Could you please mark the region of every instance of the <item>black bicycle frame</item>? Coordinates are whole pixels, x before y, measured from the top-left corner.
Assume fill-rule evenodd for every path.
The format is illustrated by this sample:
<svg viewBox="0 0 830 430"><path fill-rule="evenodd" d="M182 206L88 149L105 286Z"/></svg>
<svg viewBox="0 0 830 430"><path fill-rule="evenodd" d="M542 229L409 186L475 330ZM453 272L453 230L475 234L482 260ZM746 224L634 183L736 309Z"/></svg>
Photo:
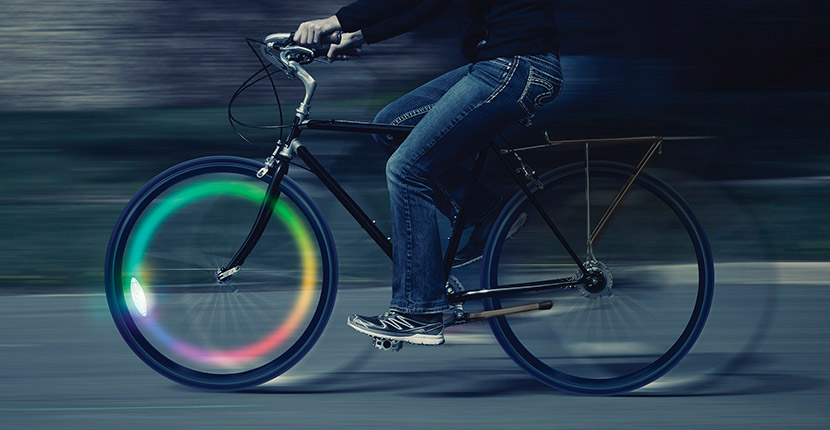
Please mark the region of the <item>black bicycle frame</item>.
<svg viewBox="0 0 830 430"><path fill-rule="evenodd" d="M287 141L275 150L274 156L278 162L255 222L244 242L229 263L217 272L217 279L222 282L237 272L264 232L280 193L279 185L283 177L287 174L293 150L367 233L391 260L393 256L391 240L359 206L318 161L305 146L297 143L303 129L376 134L387 134L404 139L412 130L413 126L390 125L365 122L330 120L323 121L315 120L301 121L297 118L290 130ZM445 279L449 277L451 268L468 214L468 202L479 181L488 149L493 149L550 229L556 236L582 273L578 279L572 278L554 279L530 283L499 286L495 289L465 291L452 293L448 297L449 303L460 303L465 301L551 289L571 287L587 282L589 274L581 260L550 218L522 179L515 171L493 141L478 153L471 178L460 210L456 220L444 260Z"/></svg>

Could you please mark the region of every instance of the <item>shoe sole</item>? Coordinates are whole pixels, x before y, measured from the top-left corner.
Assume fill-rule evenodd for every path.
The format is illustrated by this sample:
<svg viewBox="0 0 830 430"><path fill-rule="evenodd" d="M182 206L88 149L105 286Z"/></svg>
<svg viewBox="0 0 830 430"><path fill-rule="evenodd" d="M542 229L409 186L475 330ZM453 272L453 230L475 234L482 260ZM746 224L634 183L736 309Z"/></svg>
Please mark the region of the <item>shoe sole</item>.
<svg viewBox="0 0 830 430"><path fill-rule="evenodd" d="M443 344L445 340L443 334L437 335L416 334L405 336L399 336L384 334L379 334L361 326L354 325L351 321L347 319L347 325L359 332L370 336L374 338L384 339L397 341L401 341L413 344L434 346Z"/></svg>
<svg viewBox="0 0 830 430"><path fill-rule="evenodd" d="M522 229L526 223L527 219L527 213L523 212L519 216L515 222L511 225L510 229L507 234L506 241L510 239ZM469 265L478 261L482 259L483 255L478 256L460 263L455 264L451 266L454 269L463 267Z"/></svg>

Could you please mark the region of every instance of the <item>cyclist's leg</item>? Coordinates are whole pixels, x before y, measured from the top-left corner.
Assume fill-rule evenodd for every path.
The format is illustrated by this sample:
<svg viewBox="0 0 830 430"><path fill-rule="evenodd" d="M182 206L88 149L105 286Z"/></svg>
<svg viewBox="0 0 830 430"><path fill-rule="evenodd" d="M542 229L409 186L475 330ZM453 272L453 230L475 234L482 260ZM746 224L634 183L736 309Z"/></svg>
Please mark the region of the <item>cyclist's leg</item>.
<svg viewBox="0 0 830 430"><path fill-rule="evenodd" d="M469 65L454 70L432 80L392 102L379 112L373 122L395 125L416 125L440 98L468 72ZM461 168L445 172L432 180L436 191L434 198L437 209L451 221L458 215L466 190L466 186L471 175L473 160L470 158L465 160ZM502 197L483 181L481 181L473 199L466 225L475 225L483 218L497 209ZM392 135L379 135L373 137L390 157L403 141Z"/></svg>
<svg viewBox="0 0 830 430"><path fill-rule="evenodd" d="M529 114L521 103L528 98L533 99L535 109L555 98L561 83L561 75L552 70L544 84L530 85L540 78L532 73L533 68L525 56L479 62L469 67L468 72L433 105L387 162L387 180L390 193L393 219L394 256L392 309L404 313L430 313L446 309L447 303L443 288L444 276L441 258L441 245L435 216L436 202L431 179L456 168L465 159L477 152L498 133Z"/></svg>

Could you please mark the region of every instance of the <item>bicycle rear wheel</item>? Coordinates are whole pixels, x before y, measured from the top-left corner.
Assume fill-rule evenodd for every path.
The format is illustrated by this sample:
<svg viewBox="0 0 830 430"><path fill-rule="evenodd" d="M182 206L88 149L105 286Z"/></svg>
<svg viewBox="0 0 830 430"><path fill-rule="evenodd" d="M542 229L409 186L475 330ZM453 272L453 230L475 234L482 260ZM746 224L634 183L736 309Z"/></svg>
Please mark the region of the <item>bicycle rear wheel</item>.
<svg viewBox="0 0 830 430"><path fill-rule="evenodd" d="M235 390L267 382L296 364L312 347L328 321L336 297L337 265L332 236L318 208L296 183L284 177L280 185L281 193L268 226L240 271L224 284L216 281L216 271L228 263L245 239L254 222L270 178L257 179L258 163L235 157L210 157L184 162L160 174L141 189L125 208L111 236L106 261L106 291L110 310L119 332L136 355L160 374L185 385L216 390Z"/></svg>
<svg viewBox="0 0 830 430"><path fill-rule="evenodd" d="M484 300L485 309L497 309L533 302L553 300L553 309L490 319L490 326L501 346L515 362L544 384L573 393L595 395L612 395L642 387L669 371L691 348L703 329L712 301L714 278L712 255L704 231L689 207L675 191L656 177L643 173L637 179L605 228L592 245L595 260L585 259L585 265L602 276L602 282L596 286L551 290ZM578 268L524 193L520 192L508 203L494 226L486 248L482 274L484 288L492 289L517 284L580 276ZM532 187L531 192L578 254L585 250L588 237L585 164L577 163L557 169L542 176L543 189ZM606 162L590 163L590 225L592 229L633 171L631 166ZM511 238L506 238L515 221L524 216L528 218L523 228Z"/></svg>

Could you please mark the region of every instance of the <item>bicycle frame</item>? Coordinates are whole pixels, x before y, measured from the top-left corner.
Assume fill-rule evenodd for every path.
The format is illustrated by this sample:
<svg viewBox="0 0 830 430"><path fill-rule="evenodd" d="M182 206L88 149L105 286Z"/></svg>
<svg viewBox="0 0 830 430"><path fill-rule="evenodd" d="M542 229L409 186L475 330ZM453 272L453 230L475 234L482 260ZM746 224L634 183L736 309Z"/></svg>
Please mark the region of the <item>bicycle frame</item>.
<svg viewBox="0 0 830 430"><path fill-rule="evenodd" d="M224 282L238 271L264 231L279 195L279 184L288 171L291 160L297 155L326 187L390 259L392 258L392 241L349 195L301 142L299 138L305 129L343 132L377 134L390 134L404 139L412 130L413 126L379 124L367 122L332 120L307 120L311 97L316 87L316 82L292 55L310 55L301 47L282 48L279 57L270 49L280 44L272 42L263 46L263 54L274 64L278 65L288 74L299 78L305 86L306 94L299 107L285 143L280 142L259 173L260 178L273 170L273 175L257 217L246 239L229 263L217 272L217 281ZM526 179L541 186L533 171L526 166L516 152L550 146L579 143L585 144L586 185L589 189L588 148L589 143L636 142L651 142L652 144L629 179L619 192L593 231L589 231L587 261L593 260L592 245L614 213L630 187L652 156L660 150L663 139L657 136L614 139L569 140L555 141L550 139L546 134L547 144L513 149L501 149L492 141L479 151L461 208L456 220L444 259L445 280L449 279L451 266L457 250L468 214L468 202L472 192L478 184L488 150L492 149L580 270L580 276L547 280L521 284L502 285L495 289L459 291L449 291L448 298L450 305L468 301L552 289L565 288L588 284L595 281L594 277L535 197L525 181L517 172L522 171ZM513 154L521 166L517 169L510 165L506 154ZM281 40L286 39L286 35L271 35L267 39Z"/></svg>
<svg viewBox="0 0 830 430"><path fill-rule="evenodd" d="M700 221L677 191L658 178L642 171L664 141L658 137L553 141L548 135L545 144L517 148L505 141L480 141L468 182L446 251L432 258L443 258L445 289L450 307L425 332L398 334L359 328L353 315L348 324L371 337L375 348L398 350L403 343L441 344L444 340L438 329L486 319L498 343L517 365L548 386L579 394L610 395L637 389L666 374L689 352L702 332L713 301L714 265L711 249ZM267 382L294 367L319 340L335 308L338 274L337 254L331 229L313 197L288 177L294 163L314 174L390 259L402 251L359 206L302 143L304 130L390 134L407 143L424 123L414 127L334 120L310 120L307 113L316 82L301 66L314 59L314 51L291 45L289 34L268 35L263 49L270 60L306 86L306 94L287 130L288 140L278 142L263 163L232 156L202 157L175 165L149 180L126 205L111 234L104 266L106 296L112 319L129 348L148 366L173 381L194 387L216 390L238 390ZM491 149L519 187L498 211L482 254L480 288L468 292L450 272L466 222L478 218L478 186L483 186L483 170ZM539 176L523 161L524 151L564 144L585 144L585 165L568 163ZM613 162L589 162L590 144L651 143L637 167ZM227 113L232 125L266 129L285 128L280 125L248 125L232 117L232 101L245 89L271 76L274 66L264 66L244 82L233 96ZM465 313L464 302L481 299L481 309ZM512 317L528 311L532 318Z"/></svg>

